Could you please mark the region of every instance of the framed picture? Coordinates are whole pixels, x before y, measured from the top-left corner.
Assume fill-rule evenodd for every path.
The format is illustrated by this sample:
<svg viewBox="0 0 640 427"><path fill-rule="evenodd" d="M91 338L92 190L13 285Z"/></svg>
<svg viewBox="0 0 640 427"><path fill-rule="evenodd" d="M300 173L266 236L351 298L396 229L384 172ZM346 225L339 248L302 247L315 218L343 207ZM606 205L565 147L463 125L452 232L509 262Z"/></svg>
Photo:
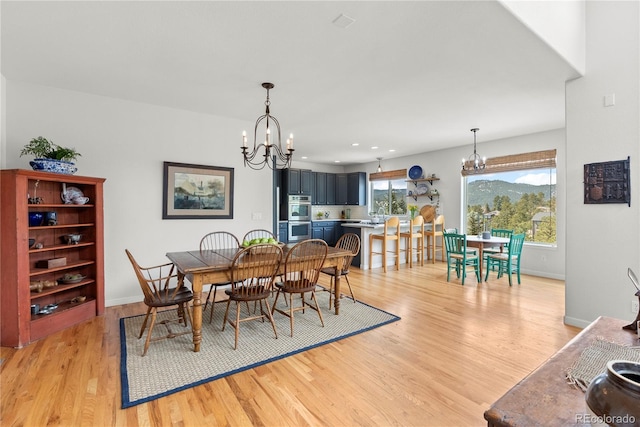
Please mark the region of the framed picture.
<svg viewBox="0 0 640 427"><path fill-rule="evenodd" d="M630 205L630 156L625 160L611 161L598 163L584 164L584 204L598 204L621 203Z"/></svg>
<svg viewBox="0 0 640 427"><path fill-rule="evenodd" d="M163 219L233 219L233 197L234 169L224 167L164 162L163 203Z"/></svg>

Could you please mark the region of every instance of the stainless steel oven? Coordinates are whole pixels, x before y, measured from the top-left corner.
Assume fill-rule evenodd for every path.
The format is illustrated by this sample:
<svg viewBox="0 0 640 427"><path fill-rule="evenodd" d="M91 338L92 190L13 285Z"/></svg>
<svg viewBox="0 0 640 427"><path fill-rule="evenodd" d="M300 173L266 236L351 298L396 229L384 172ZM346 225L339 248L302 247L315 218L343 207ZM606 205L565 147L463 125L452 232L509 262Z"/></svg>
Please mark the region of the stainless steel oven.
<svg viewBox="0 0 640 427"><path fill-rule="evenodd" d="M287 221L311 221L311 196L303 195L288 195L287 214Z"/></svg>
<svg viewBox="0 0 640 427"><path fill-rule="evenodd" d="M288 221L288 242L297 242L311 238L311 221Z"/></svg>

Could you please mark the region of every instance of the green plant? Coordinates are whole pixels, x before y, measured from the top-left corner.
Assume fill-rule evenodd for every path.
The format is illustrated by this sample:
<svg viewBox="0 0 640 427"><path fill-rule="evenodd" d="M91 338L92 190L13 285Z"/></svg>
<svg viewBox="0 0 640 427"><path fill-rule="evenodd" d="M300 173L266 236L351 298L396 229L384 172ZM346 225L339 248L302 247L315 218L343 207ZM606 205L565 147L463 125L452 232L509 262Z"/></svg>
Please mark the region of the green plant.
<svg viewBox="0 0 640 427"><path fill-rule="evenodd" d="M72 161L81 156L74 148L70 148L62 147L52 142L41 136L32 139L28 144L26 144L23 148L19 156L32 155L36 158L42 158L66 161Z"/></svg>

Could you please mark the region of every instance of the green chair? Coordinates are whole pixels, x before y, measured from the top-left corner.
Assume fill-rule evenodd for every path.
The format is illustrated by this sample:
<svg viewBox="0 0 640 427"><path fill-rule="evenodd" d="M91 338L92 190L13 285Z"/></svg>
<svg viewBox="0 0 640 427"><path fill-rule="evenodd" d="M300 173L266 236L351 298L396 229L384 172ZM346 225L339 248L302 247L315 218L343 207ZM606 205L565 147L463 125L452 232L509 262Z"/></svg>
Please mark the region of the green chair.
<svg viewBox="0 0 640 427"><path fill-rule="evenodd" d="M508 250L508 244L501 248L489 247L485 248L483 252L483 257L484 259L480 262L484 262L486 264L487 257L491 254L504 253ZM503 229L491 229L491 236L496 237L510 238L513 233L513 230Z"/></svg>
<svg viewBox="0 0 640 427"><path fill-rule="evenodd" d="M481 280L479 266L479 256L466 250L466 234L448 233L446 230L443 234L446 252L447 272L447 281L450 280L450 270L455 268L458 279L462 275L461 281L463 286L466 275L467 268L470 267L474 268L476 277L479 283Z"/></svg>
<svg viewBox="0 0 640 427"><path fill-rule="evenodd" d="M498 270L497 278L499 278L506 272L508 273L510 287L512 284L512 273L517 273L518 284L521 284L520 273L520 262L522 250L525 238L525 233L519 234L512 234L510 240L507 252L491 254L487 255L487 266L485 276L485 281L487 280L490 270L497 266Z"/></svg>

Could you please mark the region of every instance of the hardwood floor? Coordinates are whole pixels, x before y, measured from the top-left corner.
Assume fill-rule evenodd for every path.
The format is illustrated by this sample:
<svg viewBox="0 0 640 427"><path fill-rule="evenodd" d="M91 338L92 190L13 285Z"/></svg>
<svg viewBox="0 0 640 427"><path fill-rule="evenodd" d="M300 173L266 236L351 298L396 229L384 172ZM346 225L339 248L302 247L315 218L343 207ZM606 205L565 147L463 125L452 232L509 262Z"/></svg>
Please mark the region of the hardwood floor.
<svg viewBox="0 0 640 427"><path fill-rule="evenodd" d="M470 277L462 287L457 279L447 282L444 262L409 269L403 265L400 270L352 270L349 277L357 299L402 317L398 322L132 408L120 410L119 351L119 318L145 312L142 304L108 307L105 316L68 329L19 350L2 347L1 352L1 424L8 426L80 425L95 426L199 426L305 426L483 426L483 412L498 398L578 333L579 329L563 325L564 299L564 282L523 275L521 285L509 286L506 277L496 281L494 273L486 283L478 284ZM348 310L351 302L345 298L341 310Z"/></svg>

